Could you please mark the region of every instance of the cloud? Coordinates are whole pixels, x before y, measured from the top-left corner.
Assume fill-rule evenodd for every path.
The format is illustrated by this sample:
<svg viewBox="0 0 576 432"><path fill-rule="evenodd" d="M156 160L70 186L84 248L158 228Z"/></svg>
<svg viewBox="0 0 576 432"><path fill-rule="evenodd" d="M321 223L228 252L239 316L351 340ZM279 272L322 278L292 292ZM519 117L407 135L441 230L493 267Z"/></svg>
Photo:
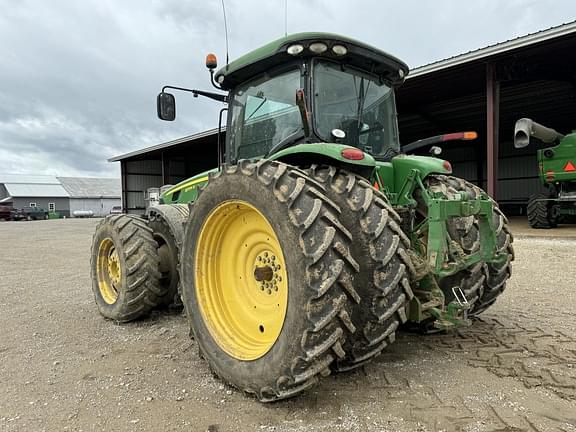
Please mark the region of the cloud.
<svg viewBox="0 0 576 432"><path fill-rule="evenodd" d="M79 2L61 0L8 2L0 0L0 151L1 171L8 172L46 173L64 175L118 175L118 165L105 162L109 157L216 126L219 103L178 95L178 120L172 123L161 122L155 116L155 96L164 83L210 90L209 77L204 66L205 53L217 52L221 65L225 59L223 18L220 0L200 1L169 0L146 2L127 0L121 2L90 0ZM568 0L459 2L455 0L408 0L404 2L377 1L353 2L341 0L288 0L288 32L316 30L341 33L373 44L402 58L413 67L568 21L576 18L576 3ZM225 0L228 20L231 60L285 33L285 0Z"/></svg>

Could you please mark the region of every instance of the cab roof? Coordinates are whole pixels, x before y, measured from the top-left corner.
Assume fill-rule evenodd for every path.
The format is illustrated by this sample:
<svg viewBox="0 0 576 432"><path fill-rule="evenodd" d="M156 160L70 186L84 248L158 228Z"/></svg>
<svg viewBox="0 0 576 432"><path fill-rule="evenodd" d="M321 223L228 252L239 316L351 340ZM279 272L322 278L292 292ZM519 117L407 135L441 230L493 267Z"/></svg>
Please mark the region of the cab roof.
<svg viewBox="0 0 576 432"><path fill-rule="evenodd" d="M297 58L315 57L328 58L366 70L381 76L383 80L393 86L401 85L409 71L408 66L397 58L383 51L369 45L344 36L329 33L308 32L289 35L269 43L240 57L219 70L214 77L223 89L228 90L245 81L273 67ZM323 42L328 46L328 50L321 54L315 54L308 49L309 45L315 42ZM305 49L297 55L288 54L287 48L295 44L301 44ZM333 53L331 49L335 45L344 45L348 52L344 55L338 56Z"/></svg>

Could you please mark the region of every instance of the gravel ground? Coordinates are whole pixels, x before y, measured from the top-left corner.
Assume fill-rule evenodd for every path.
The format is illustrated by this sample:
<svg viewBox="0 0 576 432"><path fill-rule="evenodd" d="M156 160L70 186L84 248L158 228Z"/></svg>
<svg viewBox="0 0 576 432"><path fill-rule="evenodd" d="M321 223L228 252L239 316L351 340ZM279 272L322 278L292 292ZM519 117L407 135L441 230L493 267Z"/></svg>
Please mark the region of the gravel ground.
<svg viewBox="0 0 576 432"><path fill-rule="evenodd" d="M207 365L198 357L196 344L189 337L185 318L178 314L155 314L145 320L121 326L100 317L93 302L89 274L89 248L96 220L53 220L49 221L0 223L0 431L332 431L576 431L576 268L574 264L576 241L517 237L513 278L501 299L470 328L443 335L427 336L400 334L396 343L373 363L356 372L329 376L317 387L294 400L264 405L229 388L211 374Z"/></svg>

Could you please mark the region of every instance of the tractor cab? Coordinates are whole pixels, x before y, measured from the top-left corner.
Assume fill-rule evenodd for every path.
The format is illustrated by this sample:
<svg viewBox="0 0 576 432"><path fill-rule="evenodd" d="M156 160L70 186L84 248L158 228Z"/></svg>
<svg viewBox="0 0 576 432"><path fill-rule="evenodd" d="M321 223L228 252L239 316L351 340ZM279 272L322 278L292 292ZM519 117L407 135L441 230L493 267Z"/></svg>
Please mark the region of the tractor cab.
<svg viewBox="0 0 576 432"><path fill-rule="evenodd" d="M399 141L393 88L402 83L408 72L407 65L389 54L355 40L332 34L320 33L300 33L281 38L243 56L214 73L216 62L212 55L207 63L218 89L227 91L228 113L226 149L226 162L235 163L241 159L256 159L270 156L288 147L304 143L336 143L355 147L381 160L386 160L399 152Z"/></svg>
<svg viewBox="0 0 576 432"><path fill-rule="evenodd" d="M231 163L239 159L266 157L286 147L305 142L338 143L356 147L378 158L385 158L399 148L393 87L400 84L408 72L408 68L403 62L384 52L348 38L330 34L314 33L301 33L282 38L244 56L218 71L214 77L222 89L229 90L229 106L227 152Z"/></svg>

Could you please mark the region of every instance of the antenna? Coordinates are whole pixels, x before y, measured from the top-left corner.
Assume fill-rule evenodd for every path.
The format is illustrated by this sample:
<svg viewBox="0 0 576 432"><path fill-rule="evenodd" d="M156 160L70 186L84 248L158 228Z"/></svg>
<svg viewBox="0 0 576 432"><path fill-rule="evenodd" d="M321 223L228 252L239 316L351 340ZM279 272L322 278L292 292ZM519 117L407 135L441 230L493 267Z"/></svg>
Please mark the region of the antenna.
<svg viewBox="0 0 576 432"><path fill-rule="evenodd" d="M287 36L288 31L288 15L287 17L288 11L288 0L285 0L285 36Z"/></svg>
<svg viewBox="0 0 576 432"><path fill-rule="evenodd" d="M229 54L228 35L227 20L224 0L221 0L223 13L224 21L225 33L226 53L226 65L230 64L229 63Z"/></svg>

